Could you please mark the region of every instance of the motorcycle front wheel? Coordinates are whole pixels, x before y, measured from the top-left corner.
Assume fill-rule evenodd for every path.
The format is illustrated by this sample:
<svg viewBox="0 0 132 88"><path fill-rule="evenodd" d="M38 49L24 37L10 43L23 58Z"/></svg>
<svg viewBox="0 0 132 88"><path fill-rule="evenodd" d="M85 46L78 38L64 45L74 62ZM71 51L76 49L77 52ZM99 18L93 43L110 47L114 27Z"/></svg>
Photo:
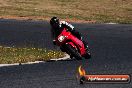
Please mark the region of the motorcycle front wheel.
<svg viewBox="0 0 132 88"><path fill-rule="evenodd" d="M81 60L82 58L82 57L78 51L79 50L77 50L69 44L67 44L65 45L66 53L67 53L71 56L76 58L77 60Z"/></svg>

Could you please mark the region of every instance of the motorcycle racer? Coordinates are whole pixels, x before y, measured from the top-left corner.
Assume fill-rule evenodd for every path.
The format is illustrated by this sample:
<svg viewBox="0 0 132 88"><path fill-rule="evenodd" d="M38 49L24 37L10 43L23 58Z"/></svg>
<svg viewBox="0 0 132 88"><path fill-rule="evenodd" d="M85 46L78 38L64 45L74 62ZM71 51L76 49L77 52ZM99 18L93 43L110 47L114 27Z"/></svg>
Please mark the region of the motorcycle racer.
<svg viewBox="0 0 132 88"><path fill-rule="evenodd" d="M51 29L53 39L53 43L55 46L55 39L63 30L63 28L67 28L67 31L71 32L71 33L79 39L82 40L86 48L88 48L88 47L87 43L83 40L81 33L79 33L79 32L75 30L74 26L70 24L65 21L61 21L56 17L52 17L50 21Z"/></svg>

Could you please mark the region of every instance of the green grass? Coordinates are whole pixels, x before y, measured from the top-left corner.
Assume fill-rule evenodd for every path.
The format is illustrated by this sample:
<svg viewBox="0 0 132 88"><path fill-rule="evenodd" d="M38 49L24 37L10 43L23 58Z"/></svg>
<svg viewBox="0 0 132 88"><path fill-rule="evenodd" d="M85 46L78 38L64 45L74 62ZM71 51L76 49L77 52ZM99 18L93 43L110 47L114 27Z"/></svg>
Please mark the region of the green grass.
<svg viewBox="0 0 132 88"><path fill-rule="evenodd" d="M94 20L98 23L112 22L125 23L132 23L132 4L131 0L1 0L0 3L0 16L12 16L25 17L38 16L40 20L41 19L45 19L45 17L50 18L53 16L57 16L63 19L72 19L88 21L90 20ZM39 19L35 17L31 19Z"/></svg>
<svg viewBox="0 0 132 88"><path fill-rule="evenodd" d="M34 48L22 48L10 47L6 47L0 46L0 64L4 64L19 63L29 62L40 61L45 61L55 58L59 58L65 56L63 55L65 54L60 51L56 51L44 49Z"/></svg>

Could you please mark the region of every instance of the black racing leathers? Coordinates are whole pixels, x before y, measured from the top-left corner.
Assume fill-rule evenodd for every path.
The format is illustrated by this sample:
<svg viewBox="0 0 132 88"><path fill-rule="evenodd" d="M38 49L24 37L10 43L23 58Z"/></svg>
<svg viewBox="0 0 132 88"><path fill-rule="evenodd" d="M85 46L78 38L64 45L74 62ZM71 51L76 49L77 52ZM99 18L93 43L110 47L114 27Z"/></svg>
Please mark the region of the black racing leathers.
<svg viewBox="0 0 132 88"><path fill-rule="evenodd" d="M70 24L64 21L60 21L59 26L58 27L54 29L55 28L51 28L51 29L53 40L62 32L63 28L65 28L69 31L75 36L81 40L82 38L81 34L73 28L75 27Z"/></svg>

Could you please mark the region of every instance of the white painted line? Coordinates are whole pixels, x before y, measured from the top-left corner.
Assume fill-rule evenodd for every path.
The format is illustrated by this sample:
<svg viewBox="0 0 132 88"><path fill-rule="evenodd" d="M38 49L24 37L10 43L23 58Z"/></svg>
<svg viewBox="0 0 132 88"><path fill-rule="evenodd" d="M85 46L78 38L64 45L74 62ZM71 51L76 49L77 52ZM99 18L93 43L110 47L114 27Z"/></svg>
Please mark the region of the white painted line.
<svg viewBox="0 0 132 88"><path fill-rule="evenodd" d="M107 24L117 24L119 23L115 23L109 22L111 23L104 23Z"/></svg>
<svg viewBox="0 0 132 88"><path fill-rule="evenodd" d="M0 67L8 66L12 66L19 65L19 63L15 63L13 64L0 64Z"/></svg>
<svg viewBox="0 0 132 88"><path fill-rule="evenodd" d="M23 65L30 64L40 63L44 63L46 61L36 61L34 62L30 62L24 63L20 63L8 64L0 64L0 67L11 66Z"/></svg>
<svg viewBox="0 0 132 88"><path fill-rule="evenodd" d="M65 54L65 57L54 59L50 59L53 61L65 60L71 59L69 58L71 57L67 54Z"/></svg>

